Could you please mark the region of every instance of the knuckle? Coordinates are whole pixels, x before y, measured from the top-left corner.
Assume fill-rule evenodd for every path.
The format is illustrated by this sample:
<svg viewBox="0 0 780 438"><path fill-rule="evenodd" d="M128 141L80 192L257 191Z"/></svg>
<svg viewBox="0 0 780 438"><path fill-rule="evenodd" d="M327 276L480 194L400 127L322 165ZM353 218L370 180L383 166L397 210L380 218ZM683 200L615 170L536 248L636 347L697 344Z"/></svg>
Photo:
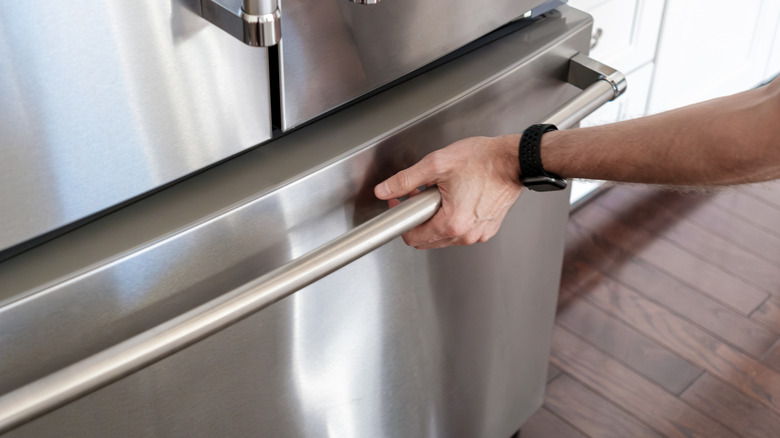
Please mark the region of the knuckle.
<svg viewBox="0 0 780 438"><path fill-rule="evenodd" d="M402 191L411 191L412 187L410 187L411 183L411 178L408 169L405 169L400 171L395 175L396 187Z"/></svg>
<svg viewBox="0 0 780 438"><path fill-rule="evenodd" d="M478 237L472 234L467 234L461 238L461 240L462 244L467 245L471 245L476 243L480 240L479 239Z"/></svg>
<svg viewBox="0 0 780 438"><path fill-rule="evenodd" d="M444 229L444 233L446 237L451 238L458 238L464 236L469 230L468 224L464 222L460 221L453 221L448 224Z"/></svg>
<svg viewBox="0 0 780 438"><path fill-rule="evenodd" d="M444 155L441 151L433 151L429 156L428 165L431 171L435 174L440 174L446 171L447 164L447 160Z"/></svg>

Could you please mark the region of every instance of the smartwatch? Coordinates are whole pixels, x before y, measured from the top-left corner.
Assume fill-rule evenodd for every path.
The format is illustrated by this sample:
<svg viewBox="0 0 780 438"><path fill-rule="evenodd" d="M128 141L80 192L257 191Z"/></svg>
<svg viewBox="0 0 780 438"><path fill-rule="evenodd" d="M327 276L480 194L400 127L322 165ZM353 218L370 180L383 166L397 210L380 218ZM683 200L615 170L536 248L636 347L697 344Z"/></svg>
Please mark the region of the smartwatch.
<svg viewBox="0 0 780 438"><path fill-rule="evenodd" d="M561 190L567 188L567 181L559 176L555 174L544 170L541 160L540 146L543 133L557 130L556 126L552 124L536 124L529 127L523 132L519 145L520 180L523 185L531 190L540 192Z"/></svg>

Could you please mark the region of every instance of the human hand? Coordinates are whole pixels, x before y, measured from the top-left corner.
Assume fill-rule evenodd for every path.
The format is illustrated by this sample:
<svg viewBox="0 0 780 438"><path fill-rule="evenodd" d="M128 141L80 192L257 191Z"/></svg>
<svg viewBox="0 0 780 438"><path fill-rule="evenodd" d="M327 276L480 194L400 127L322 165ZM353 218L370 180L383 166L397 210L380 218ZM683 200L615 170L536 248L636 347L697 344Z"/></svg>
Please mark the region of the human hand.
<svg viewBox="0 0 780 438"><path fill-rule="evenodd" d="M408 195L413 196L419 193L419 187L437 184L442 196L442 205L433 218L403 235L404 242L418 249L439 248L452 245L466 245L486 241L495 235L508 211L520 194L522 187L519 181L519 165L517 156L518 134L498 137L474 137L460 140L442 149L432 152L414 165L397 173L375 187L375 194L379 199L387 200L391 208L401 203L397 198Z"/></svg>

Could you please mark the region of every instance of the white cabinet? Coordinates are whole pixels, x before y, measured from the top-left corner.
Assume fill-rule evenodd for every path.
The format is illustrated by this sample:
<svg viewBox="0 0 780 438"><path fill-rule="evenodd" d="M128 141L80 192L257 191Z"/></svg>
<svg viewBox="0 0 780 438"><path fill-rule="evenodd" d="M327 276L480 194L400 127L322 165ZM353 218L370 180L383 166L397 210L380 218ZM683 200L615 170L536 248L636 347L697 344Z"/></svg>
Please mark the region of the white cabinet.
<svg viewBox="0 0 780 438"><path fill-rule="evenodd" d="M632 117L644 115L653 74L653 64L663 16L665 0L572 0L568 3L589 13L594 17L594 46L591 51L591 57L623 72L627 77L628 86L626 94L614 102L608 104L582 122L582 126L590 126L613 122Z"/></svg>
<svg viewBox="0 0 780 438"><path fill-rule="evenodd" d="M591 56L625 73L630 73L647 63L653 61L664 9L664 0L571 0L569 4L585 11L592 15L594 19L594 38L596 44L591 51Z"/></svg>
<svg viewBox="0 0 780 438"><path fill-rule="evenodd" d="M774 37L770 55L765 75L767 79L772 77L780 73L780 18L777 20L779 21L778 26L775 27Z"/></svg>
<svg viewBox="0 0 780 438"><path fill-rule="evenodd" d="M748 89L757 85L776 72L780 60L775 52L780 49L777 43L777 26L780 19L780 3L776 0L668 0L663 29L659 43L656 70L649 109L653 113Z"/></svg>

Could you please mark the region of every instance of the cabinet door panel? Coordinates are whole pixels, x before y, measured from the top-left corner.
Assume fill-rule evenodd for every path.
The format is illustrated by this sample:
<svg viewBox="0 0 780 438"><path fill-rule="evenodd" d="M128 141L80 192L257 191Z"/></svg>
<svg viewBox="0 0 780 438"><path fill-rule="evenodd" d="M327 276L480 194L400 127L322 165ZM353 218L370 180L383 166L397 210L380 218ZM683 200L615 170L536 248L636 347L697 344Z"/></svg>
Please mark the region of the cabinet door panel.
<svg viewBox="0 0 780 438"><path fill-rule="evenodd" d="M652 61L654 57L664 8L664 0L636 0L632 1L620 0L597 1L587 0L577 0L569 2L574 6L582 9L594 16L594 35L598 35L597 42L590 52L592 56L621 71L629 73Z"/></svg>
<svg viewBox="0 0 780 438"><path fill-rule="evenodd" d="M748 89L763 81L780 8L780 3L768 0L747 0L739 2L720 0L669 0L663 33L659 45L655 83L649 109L656 112Z"/></svg>

